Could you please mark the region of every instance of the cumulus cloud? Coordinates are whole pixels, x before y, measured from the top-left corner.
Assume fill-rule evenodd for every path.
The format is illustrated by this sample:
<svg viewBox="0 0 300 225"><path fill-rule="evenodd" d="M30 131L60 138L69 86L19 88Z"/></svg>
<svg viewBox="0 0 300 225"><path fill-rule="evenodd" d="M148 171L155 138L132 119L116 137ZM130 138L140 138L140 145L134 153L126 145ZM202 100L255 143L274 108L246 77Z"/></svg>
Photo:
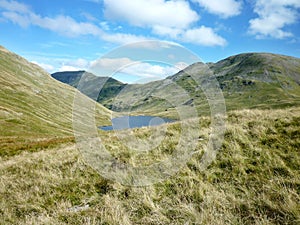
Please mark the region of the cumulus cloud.
<svg viewBox="0 0 300 225"><path fill-rule="evenodd" d="M129 65L135 63L135 62L128 58L101 58L91 62L88 70L100 76L111 76L112 74L113 73L119 70L124 67Z"/></svg>
<svg viewBox="0 0 300 225"><path fill-rule="evenodd" d="M77 71L82 70L80 68L72 66L66 65L62 65L58 70L59 72L70 71Z"/></svg>
<svg viewBox="0 0 300 225"><path fill-rule="evenodd" d="M184 30L177 29L173 28L159 27L155 28L155 32L158 34L168 37L172 38L174 40L185 43L190 43L198 45L207 46L224 46L228 43L227 42L224 38L217 34L213 28L208 27L204 26L200 26L200 27L191 28Z"/></svg>
<svg viewBox="0 0 300 225"><path fill-rule="evenodd" d="M213 14L215 14L223 18L226 18L238 15L241 13L242 6L242 2L241 1L233 0L193 0L193 1L198 3L199 5L203 7L209 12Z"/></svg>
<svg viewBox="0 0 300 225"><path fill-rule="evenodd" d="M117 73L128 74L126 75L133 76L143 78L150 78L161 79L167 76L172 75L176 73L187 66L185 63L179 62L175 66L169 65L164 65L147 62L134 61L128 58L102 58L91 62L88 70L94 73L99 76L111 76Z"/></svg>
<svg viewBox="0 0 300 225"><path fill-rule="evenodd" d="M227 43L227 41L215 32L216 31L212 28L204 26L200 26L200 27L191 28L184 30L174 28L162 27L154 27L154 31L155 33L160 35L169 37L173 39L184 43L191 43L204 46L225 46Z"/></svg>
<svg viewBox="0 0 300 225"><path fill-rule="evenodd" d="M202 26L201 27L193 29L188 30L181 36L182 41L187 42L197 43L206 46L225 46L227 43L225 39L215 33L213 29L208 27Z"/></svg>
<svg viewBox="0 0 300 225"><path fill-rule="evenodd" d="M136 63L131 65L121 70L122 73L125 73L129 75L137 76L143 78L151 78L162 79L166 77L174 74L178 72L179 70L178 68L171 66L167 66L157 65L145 62L138 62Z"/></svg>
<svg viewBox="0 0 300 225"><path fill-rule="evenodd" d="M122 5L118 0L104 0L105 14L107 19L116 20L120 20L128 22L130 25L140 27L152 29L151 30L153 34L169 38L172 40L206 46L223 46L226 44L226 40L220 36L211 28L203 26L198 28L194 25L201 17L192 9L187 1L180 1L172 0L168 1L162 0L141 0L137 1L127 0L122 1ZM213 0L206 3L211 11L213 7L217 13L227 17L238 14L240 9L240 3L233 0L227 0L225 1L229 6L220 1ZM207 1L200 1L203 3Z"/></svg>
<svg viewBox="0 0 300 225"><path fill-rule="evenodd" d="M61 67L57 70L62 71L74 71L85 70L87 69L89 65L89 61L85 60L86 59L78 58L80 59L72 60L65 60L63 61Z"/></svg>
<svg viewBox="0 0 300 225"><path fill-rule="evenodd" d="M199 21L199 16L190 6L188 1L178 0L138 0L140 1L124 0L120 5L120 1L112 0L104 0L104 11L107 18L115 20L121 19L127 22L131 25L141 27L145 29L150 29L154 35L180 42L189 43L206 46L224 46L227 42L211 28L202 26L199 28L195 27L195 22ZM0 0L1 15L3 19L10 21L24 28L31 26L35 26L46 29L64 36L71 37L77 37L83 35L89 35L94 36L111 43L124 44L154 39L153 37L147 37L140 35L129 33L114 32L109 26L108 21L104 21L94 24L91 20L87 22L78 21L69 16L63 15L57 15L52 17L39 15L31 10L27 5L14 1Z"/></svg>
<svg viewBox="0 0 300 225"><path fill-rule="evenodd" d="M186 28L199 19L199 17L196 12L191 9L188 2L184 1L168 0L170 1L158 0L141 0L137 1L127 0L123 0L120 4L120 1L116 0L104 0L105 11L105 15L108 19L121 20L125 20L132 25L142 27L149 26L147 27L159 26L175 28Z"/></svg>
<svg viewBox="0 0 300 225"><path fill-rule="evenodd" d="M103 34L102 34L101 38L106 41L119 44L125 44L134 42L138 42L142 41L149 40L149 38L147 38L141 35L127 34L121 33L105 33Z"/></svg>
<svg viewBox="0 0 300 225"><path fill-rule="evenodd" d="M68 65L81 68L83 69L87 68L87 67L89 64L90 63L86 60L81 58L77 58L79 59L69 61L68 64Z"/></svg>
<svg viewBox="0 0 300 225"><path fill-rule="evenodd" d="M154 25L156 26L152 26L154 27L152 28L154 33L162 36L168 36L174 39L177 39L178 37L183 31L182 29L167 27L158 25Z"/></svg>
<svg viewBox="0 0 300 225"><path fill-rule="evenodd" d="M256 38L264 38L269 37L279 39L281 39L294 36L291 32L284 30L284 28L288 25L294 24L298 20L299 16L298 10L300 7L300 0L257 0L255 4L254 11L258 16L258 17L249 21L250 26L249 29L249 33L256 36Z"/></svg>
<svg viewBox="0 0 300 225"><path fill-rule="evenodd" d="M98 26L90 22L79 22L71 17L62 15L58 15L54 17L44 17L30 10L30 9L27 5L13 1L0 0L0 7L4 10L1 14L3 18L12 22L24 28L25 28L31 25L40 27L60 34L65 36L72 37L76 37L82 35L92 35L100 38L106 41L114 43L123 44L133 41L140 40L145 40L146 38L132 34L112 33L108 33L104 31Z"/></svg>
<svg viewBox="0 0 300 225"><path fill-rule="evenodd" d="M31 14L30 19L32 24L35 25L39 26L43 28L48 29L52 31L57 32L63 35L72 37L74 36L85 35L89 35L100 36L102 32L100 28L93 24L85 22L78 22L73 19L73 18L66 16L59 15L59 16L53 18L47 17L42 17L38 15L34 14Z"/></svg>

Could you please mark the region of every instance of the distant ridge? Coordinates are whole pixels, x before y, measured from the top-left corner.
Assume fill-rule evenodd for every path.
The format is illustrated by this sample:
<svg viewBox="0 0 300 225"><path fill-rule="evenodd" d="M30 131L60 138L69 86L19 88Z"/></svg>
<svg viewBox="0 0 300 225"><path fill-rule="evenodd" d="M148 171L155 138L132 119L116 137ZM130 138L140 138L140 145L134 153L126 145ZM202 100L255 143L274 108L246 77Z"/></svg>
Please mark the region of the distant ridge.
<svg viewBox="0 0 300 225"><path fill-rule="evenodd" d="M207 65L218 82L223 93L227 110L233 110L255 108L260 108L264 109L273 108L284 108L290 106L300 106L300 59L294 57L265 53L245 53L229 57L216 63L208 63ZM120 111L130 110L143 112L147 111L151 114L169 115L176 111L167 102L162 100L167 94L167 88L166 84L171 80L186 90L190 96L190 101L186 102L187 105L194 105L198 109L200 114L209 114L209 106L206 97L199 86L195 83L190 75L209 78L210 74L204 74L197 68L204 64L195 63L174 75L163 80L141 85L132 85L123 90L121 95L114 101L111 108ZM155 95L161 98L152 97ZM180 98L180 92L177 97ZM133 106L130 102L134 102Z"/></svg>
<svg viewBox="0 0 300 225"><path fill-rule="evenodd" d="M293 57L269 53L245 53L234 55L215 63L206 63L212 73L219 83L225 99L227 110L233 110L255 108L284 108L288 106L300 105L300 59ZM117 111L129 111L139 113L143 113L164 115L174 117L175 109L169 104L163 100L167 94L166 92L169 81L174 82L186 90L190 96L190 100L185 103L187 105L193 105L197 107L200 114L209 114L209 106L204 94L193 80L190 75L206 77L210 75L197 71L197 67L203 65L203 63L196 63L183 70L163 80L156 81L145 84L124 84L112 78L97 77L84 71L70 72L61 72L52 74L53 77L76 88L83 73L86 73L90 78L83 93L89 96L95 85L101 85L106 82L99 95L96 100L108 108Z"/></svg>
<svg viewBox="0 0 300 225"><path fill-rule="evenodd" d="M62 82L70 85L77 88L80 81L84 75L84 87L80 89L84 94L103 104L108 107L109 103L120 91L126 84L123 83L113 78L109 77L100 77L88 72L82 70L80 71L72 71L58 72L51 74L52 77ZM100 93L95 93L95 91L99 92L98 91L100 87L101 89Z"/></svg>

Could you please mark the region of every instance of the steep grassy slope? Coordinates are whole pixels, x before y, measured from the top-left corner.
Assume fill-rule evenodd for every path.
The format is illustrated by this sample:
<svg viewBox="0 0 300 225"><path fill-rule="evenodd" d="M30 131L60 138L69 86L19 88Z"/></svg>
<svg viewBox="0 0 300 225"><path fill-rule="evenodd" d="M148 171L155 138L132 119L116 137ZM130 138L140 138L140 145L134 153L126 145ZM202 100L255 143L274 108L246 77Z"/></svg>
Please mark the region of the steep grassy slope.
<svg viewBox="0 0 300 225"><path fill-rule="evenodd" d="M91 73L84 71L72 71L68 72L60 72L54 73L50 76L62 82L70 85L77 88L81 78L83 78L84 84L84 88L80 88L81 92L90 97L109 108L109 104L112 100L120 91L126 84L125 84L110 77L98 77ZM101 87L101 90L98 95L96 92L97 98L94 97L95 90L99 90L99 87Z"/></svg>
<svg viewBox="0 0 300 225"><path fill-rule="evenodd" d="M24 150L36 149L46 147L57 142L61 142L64 137L69 142L73 135L72 126L72 115L74 95L76 90L67 85L62 84L54 79L35 64L30 63L21 57L10 52L4 48L0 46L0 156L11 155ZM109 111L105 108L97 104L98 117L97 120L100 124L109 123ZM86 97L85 97L86 101L93 101Z"/></svg>
<svg viewBox="0 0 300 225"><path fill-rule="evenodd" d="M225 99L228 100L227 107L230 109L238 107L246 108L283 108L287 106L296 105L300 105L300 59L286 56L262 53L253 53L249 54L244 54L233 56L212 65L211 68L216 75L224 94Z"/></svg>
<svg viewBox="0 0 300 225"><path fill-rule="evenodd" d="M233 56L216 63L211 63L207 64L211 70L211 74L201 72L199 68L203 67L202 63L197 63L162 81L157 81L142 85L128 85L123 90L111 104L111 108L118 111L129 111L153 114L165 115L170 117L174 117L176 113L174 108L164 99L169 93L170 87L175 84L180 86L188 93L190 97L189 101L182 103L187 106L196 106L201 115L209 113L209 106L205 94L199 86L199 82L195 82L193 76L202 81L209 80L212 75L216 78L222 90L225 99L227 110L245 109L254 108L284 108L287 106L295 106L300 105L300 59L286 56L263 53L250 53ZM182 92L179 90L173 93L174 97L181 98Z"/></svg>
<svg viewBox="0 0 300 225"><path fill-rule="evenodd" d="M0 161L0 218L1 224L141 224L212 224L216 225L231 224L287 224L292 225L300 223L300 210L299 206L300 198L300 107L281 110L251 110L233 111L229 113L225 140L215 162L204 172L200 172L200 160L208 135L209 119L204 117L200 118L201 128L199 152L195 153L184 168L172 178L151 186L139 188L123 186L105 179L84 163L82 156L71 146L63 148L24 154ZM128 153L122 151L122 145L113 133L107 132L102 134L106 144L120 161L124 160L128 163L151 162L161 156L151 152L142 157L127 161ZM149 128L135 129L131 134L140 137L148 137ZM171 143L165 143L159 150L162 155L169 154L173 147ZM170 139L179 132L176 125L170 124L167 134Z"/></svg>

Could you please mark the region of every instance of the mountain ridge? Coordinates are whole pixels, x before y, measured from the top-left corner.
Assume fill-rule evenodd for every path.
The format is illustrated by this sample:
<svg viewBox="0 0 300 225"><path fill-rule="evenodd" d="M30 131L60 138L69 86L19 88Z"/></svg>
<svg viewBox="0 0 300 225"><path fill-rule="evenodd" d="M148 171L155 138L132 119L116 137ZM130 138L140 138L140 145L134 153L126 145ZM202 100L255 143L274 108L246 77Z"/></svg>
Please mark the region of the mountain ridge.
<svg viewBox="0 0 300 225"><path fill-rule="evenodd" d="M208 114L209 110L209 105L204 93L199 90L199 84L194 82L192 77L206 77L213 76L218 82L225 98L226 106L228 110L232 110L252 108L283 108L287 106L300 105L300 59L290 56L281 55L272 53L242 53L228 57L215 63L206 63L198 62L191 65L175 74L164 79L143 84L126 84L118 83L116 88L112 92L108 92L109 88L104 86L101 91L108 91L101 99L101 92L97 100L106 107L115 111L125 112L129 111L136 114L140 113L154 115L160 115L174 118L176 113L176 109L162 99L169 94L163 91L166 87L170 86L170 82L174 82L188 92L191 98L184 103L187 105L196 106L200 114ZM205 67L211 71L202 72L198 69ZM90 88L96 83L85 84ZM65 82L74 86L71 82ZM84 71L80 71L76 73L81 73Z"/></svg>
<svg viewBox="0 0 300 225"><path fill-rule="evenodd" d="M264 109L271 108L282 108L289 106L300 105L300 59L291 56L279 55L271 53L243 53L232 56L214 63L202 64L204 63L197 63L193 64L173 75L165 79L144 84L131 84L124 86L121 92L108 102L103 101L102 104L111 109L117 111L130 111L137 114L140 113L153 114L174 117L175 108L162 99L169 94L163 90L170 86L170 82L174 82L188 92L191 99L184 104L196 107L201 115L209 113L209 106L207 100L203 91L199 90L199 86L190 75L207 79L212 76L217 80L223 93L227 109L232 110L256 108L260 108ZM203 72L199 71L204 67L210 68L210 72Z"/></svg>
<svg viewBox="0 0 300 225"><path fill-rule="evenodd" d="M82 84L80 90L81 92L100 103L111 100L111 98L115 97L123 87L127 85L113 78L109 77L103 77L97 76L93 74L83 70L77 71L67 71L52 73L51 76L57 80L70 85L78 89L79 81ZM94 92L99 90L99 86L101 89L100 94Z"/></svg>

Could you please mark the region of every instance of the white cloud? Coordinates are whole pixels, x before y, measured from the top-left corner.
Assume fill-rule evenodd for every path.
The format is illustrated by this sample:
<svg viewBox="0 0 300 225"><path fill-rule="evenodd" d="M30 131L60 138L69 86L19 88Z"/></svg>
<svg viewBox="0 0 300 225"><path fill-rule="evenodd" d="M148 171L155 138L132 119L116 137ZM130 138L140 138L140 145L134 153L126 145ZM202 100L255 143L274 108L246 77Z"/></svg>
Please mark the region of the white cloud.
<svg viewBox="0 0 300 225"><path fill-rule="evenodd" d="M96 60L95 60L90 63L90 66L88 70L100 76L111 76L112 74L113 73L120 69L133 63L135 62L128 58L101 58Z"/></svg>
<svg viewBox="0 0 300 225"><path fill-rule="evenodd" d="M142 41L134 43L130 45L126 46L126 48L139 49L152 49L150 50L164 49L173 48L174 46L183 47L183 46L178 43L170 41L165 41L149 40L145 40L147 41Z"/></svg>
<svg viewBox="0 0 300 225"><path fill-rule="evenodd" d="M59 69L58 71L60 72L69 71L78 71L83 69L80 68L67 65L62 65Z"/></svg>
<svg viewBox="0 0 300 225"><path fill-rule="evenodd" d="M129 65L131 66L126 67L119 72L124 73L125 73L132 76L137 76L143 78L149 78L162 79L166 77L174 74L178 72L179 70L178 68L170 66L167 66L157 65L145 62L138 62L136 63Z"/></svg>
<svg viewBox="0 0 300 225"><path fill-rule="evenodd" d="M105 16L109 19L126 21L130 24L135 26L144 27L148 27L159 26L173 28L186 28L199 19L199 17L196 12L191 9L187 1L178 0L171 0L167 1L161 0L142 0L136 1L128 0L124 0L121 2L118 0L104 0L105 11Z"/></svg>
<svg viewBox="0 0 300 225"><path fill-rule="evenodd" d="M50 73L54 71L54 66L53 66L49 64L36 62L37 61L33 61L30 63L33 63L41 67L45 70Z"/></svg>
<svg viewBox="0 0 300 225"><path fill-rule="evenodd" d="M86 59L78 58L80 59L72 60L62 60L64 61L60 63L62 64L61 67L57 70L62 71L74 71L85 70L87 69L89 65L89 61L85 60Z"/></svg>
<svg viewBox="0 0 300 225"><path fill-rule="evenodd" d="M109 42L114 43L121 44L125 44L134 42L138 42L142 41L149 40L149 38L147 39L146 37L142 36L135 35L133 34L115 33L103 33L101 36L102 39Z"/></svg>
<svg viewBox="0 0 300 225"><path fill-rule="evenodd" d="M212 28L202 26L199 28L192 28L200 18L198 14L190 7L188 1L178 0L171 0L167 1L163 0L141 0L137 1L127 0L123 0L122 2L115 0L104 0L105 14L107 19L127 21L130 25L140 27L152 29L152 33L160 36L169 38L172 40L206 46L223 46L226 44L226 40L218 35ZM240 7L240 3L232 0L226 0L226 3L230 4L229 8L219 1L221 7L215 9L221 11L223 16L229 16L239 13ZM144 37L141 39L137 37L131 38L129 35L129 40L140 41L144 39ZM113 37L119 40L127 39L122 37L118 38L118 34Z"/></svg>
<svg viewBox="0 0 300 225"><path fill-rule="evenodd" d="M73 18L66 16L64 16L60 15L54 18L46 17L42 17L38 15L34 14L31 14L31 23L33 24L52 31L57 32L63 35L72 37L82 35L92 35L97 36L101 35L102 31L100 28L93 24L85 22L78 22L73 19Z"/></svg>
<svg viewBox="0 0 300 225"><path fill-rule="evenodd" d="M29 26L31 22L29 17L25 15L22 15L18 13L11 11L7 12L3 12L2 14L3 18L7 19L20 26L23 28L25 28Z"/></svg>
<svg viewBox="0 0 300 225"><path fill-rule="evenodd" d="M87 68L87 67L89 64L90 63L86 60L81 58L78 59L69 61L67 64L71 66L77 67L83 69Z"/></svg>
<svg viewBox="0 0 300 225"><path fill-rule="evenodd" d="M187 66L185 63L179 62L175 66L167 65L161 65L155 64L148 62L144 62L134 61L128 58L102 58L91 62L88 71L92 72L99 76L111 76L117 73L128 74L126 75L133 76L143 78L148 78L161 79L167 76L172 75L176 73Z"/></svg>
<svg viewBox="0 0 300 225"><path fill-rule="evenodd" d="M15 2L9 2L5 0L0 0L0 8L8 11L2 12L2 17L24 28L32 25L40 27L60 34L65 36L72 37L76 37L82 35L92 35L100 38L108 42L122 44L137 41L145 40L146 38L142 36L138 36L133 34L117 33L108 33L104 31L98 26L92 23L88 22L79 22L68 16L60 15L53 17L44 17L33 12L29 10L28 6L24 4Z"/></svg>
<svg viewBox="0 0 300 225"><path fill-rule="evenodd" d="M29 10L28 6L24 4L2 0L0 3L0 7L6 10L2 14L3 17L17 24L22 27L26 27L30 25L33 25L56 32L63 35L68 36L91 35L99 36L102 34L102 30L94 24L85 22L77 22L72 18L67 16L59 15L53 18L47 17L43 17Z"/></svg>
<svg viewBox="0 0 300 225"><path fill-rule="evenodd" d="M193 29L190 29L186 31L182 34L181 38L183 42L189 42L198 44L206 46L224 46L227 44L226 40L214 32L215 31L211 28L203 26L201 26L201 27Z"/></svg>
<svg viewBox="0 0 300 225"><path fill-rule="evenodd" d="M199 5L203 7L209 12L213 14L215 14L223 18L226 18L238 15L241 13L242 6L242 2L241 1L233 0L193 0L193 1L198 3Z"/></svg>
<svg viewBox="0 0 300 225"><path fill-rule="evenodd" d="M89 61L85 59L81 58L76 59L60 58L48 58L45 56L31 56L31 58L35 58L31 62L38 65L50 73L58 71L76 71L83 70L91 72L98 76L113 76L122 74L135 79L142 79L143 81L140 80L139 82L144 82L154 80L162 79L166 77L174 74L188 66L189 65L184 62L179 61L172 65L167 64L144 61L136 61L126 57L120 58L101 58L93 61ZM168 43L166 41L165 46L167 47Z"/></svg>
<svg viewBox="0 0 300 225"><path fill-rule="evenodd" d="M186 43L190 43L198 45L207 46L225 46L227 43L227 41L215 32L214 29L213 29L209 27L201 26L197 28L192 28L184 30L160 27L156 32L162 35L167 36L175 40Z"/></svg>
<svg viewBox="0 0 300 225"><path fill-rule="evenodd" d="M184 32L183 31L182 29L167 27L158 25L154 25L156 26L153 26L153 32L156 34L163 36L168 36L174 39L177 39L180 33Z"/></svg>
<svg viewBox="0 0 300 225"><path fill-rule="evenodd" d="M296 23L299 17L299 12L296 10L300 8L300 0L257 0L254 8L254 12L258 14L258 18L252 19L249 21L250 25L249 29L249 33L256 36L256 38L264 38L269 37L279 39L281 39L294 36L291 32L284 30L285 26Z"/></svg>
<svg viewBox="0 0 300 225"><path fill-rule="evenodd" d="M20 3L16 1L12 1L0 0L0 8L2 8L9 11L14 12L25 13L29 13L30 11L29 7L27 5Z"/></svg>
<svg viewBox="0 0 300 225"><path fill-rule="evenodd" d="M115 0L104 0L105 12L108 17L116 19L124 19L132 25L139 26L152 30L152 33L171 40L207 46L224 46L227 42L221 37L211 28L202 26L199 28L193 28L194 24L199 18L196 12L191 9L188 1L178 0L142 0L138 1L124 0L121 5L120 2ZM0 0L0 8L5 9L1 14L3 18L12 22L24 28L31 26L36 26L69 37L77 37L83 35L91 35L111 43L124 44L149 40L154 38L134 34L124 33L117 33L109 32L110 29L106 21L101 22L97 25L91 22L80 22L71 17L63 15L59 15L52 17L42 16L30 10L28 6L24 4L12 1Z"/></svg>

